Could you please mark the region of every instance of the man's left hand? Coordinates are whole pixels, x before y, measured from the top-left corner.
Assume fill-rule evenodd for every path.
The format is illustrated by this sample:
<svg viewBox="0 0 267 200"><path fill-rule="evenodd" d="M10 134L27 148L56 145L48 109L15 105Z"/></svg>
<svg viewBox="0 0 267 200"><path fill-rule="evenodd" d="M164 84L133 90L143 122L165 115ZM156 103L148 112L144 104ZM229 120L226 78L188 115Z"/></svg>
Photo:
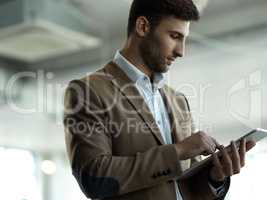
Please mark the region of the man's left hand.
<svg viewBox="0 0 267 200"><path fill-rule="evenodd" d="M245 166L245 156L247 151L248 151L256 145L255 141L247 141L247 143L245 139L241 139L239 151L236 146L235 142L232 141L230 147L230 151L227 151L226 147L220 146L219 148L221 155L220 159L217 154L214 153L212 156L213 156L213 166L211 167L210 174L210 179L216 182L221 182L225 180L225 178L229 177L235 174L239 174L241 169L241 168Z"/></svg>

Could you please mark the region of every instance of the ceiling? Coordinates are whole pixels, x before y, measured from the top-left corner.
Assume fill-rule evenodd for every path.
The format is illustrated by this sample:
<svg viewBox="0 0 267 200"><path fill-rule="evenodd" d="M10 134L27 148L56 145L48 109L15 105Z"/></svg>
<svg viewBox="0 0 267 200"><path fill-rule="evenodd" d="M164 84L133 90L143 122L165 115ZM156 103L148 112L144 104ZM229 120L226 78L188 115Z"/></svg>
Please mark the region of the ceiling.
<svg viewBox="0 0 267 200"><path fill-rule="evenodd" d="M237 0L233 1L229 0L211 0L202 15L200 22L193 25L192 31L211 36L217 34L232 32L238 29L243 29L260 25L267 23L266 14L267 2L264 0ZM94 20L98 26L107 31L109 36L113 38L116 37L120 37L125 35L129 7L130 7L131 0L117 0L115 5L114 1L106 0L94 1L78 0L67 0L73 5L82 11L87 16ZM206 2L206 0L194 0L198 3Z"/></svg>

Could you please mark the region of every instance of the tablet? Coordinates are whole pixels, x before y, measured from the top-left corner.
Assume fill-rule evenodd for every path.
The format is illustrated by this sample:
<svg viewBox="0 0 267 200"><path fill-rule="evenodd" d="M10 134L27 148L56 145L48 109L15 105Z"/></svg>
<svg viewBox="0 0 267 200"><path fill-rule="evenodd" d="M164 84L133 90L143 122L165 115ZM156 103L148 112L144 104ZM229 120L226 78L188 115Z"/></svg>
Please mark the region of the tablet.
<svg viewBox="0 0 267 200"><path fill-rule="evenodd" d="M183 172L177 179L180 180L187 178L195 174L208 165L212 162L212 156L210 156L205 159L201 161L196 163L191 167ZM267 130L259 128L255 129L246 134L235 141L237 148L239 148L240 143L242 139L246 139L246 141L253 141L257 142L266 137L267 137ZM230 148L230 145L229 144L226 148L229 152ZM218 151L215 153L219 155L217 156L220 156L219 151Z"/></svg>

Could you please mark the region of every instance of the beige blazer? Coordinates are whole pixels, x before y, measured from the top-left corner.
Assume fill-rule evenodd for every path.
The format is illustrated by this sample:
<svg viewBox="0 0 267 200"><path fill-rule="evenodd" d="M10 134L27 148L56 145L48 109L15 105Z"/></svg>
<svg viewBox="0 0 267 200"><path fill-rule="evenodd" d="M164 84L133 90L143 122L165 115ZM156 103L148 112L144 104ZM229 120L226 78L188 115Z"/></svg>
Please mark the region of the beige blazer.
<svg viewBox="0 0 267 200"><path fill-rule="evenodd" d="M64 101L64 122L67 152L71 164L72 172L84 193L88 198L95 199L126 200L176 200L176 196L174 184L175 178L199 158L194 158L184 161L179 160L177 153L173 144L168 145L164 144L160 131L147 105L132 82L122 70L115 63L111 62L96 72L80 79L71 81L66 89ZM170 116L173 141L178 142L191 135L192 131L192 121L187 101L184 95L175 93L171 88L164 86L160 91ZM210 189L207 182L207 176L208 170L204 170L190 179L177 182L184 200L209 200L217 198ZM229 182L225 189L225 194L229 187ZM224 194L220 199L224 199Z"/></svg>

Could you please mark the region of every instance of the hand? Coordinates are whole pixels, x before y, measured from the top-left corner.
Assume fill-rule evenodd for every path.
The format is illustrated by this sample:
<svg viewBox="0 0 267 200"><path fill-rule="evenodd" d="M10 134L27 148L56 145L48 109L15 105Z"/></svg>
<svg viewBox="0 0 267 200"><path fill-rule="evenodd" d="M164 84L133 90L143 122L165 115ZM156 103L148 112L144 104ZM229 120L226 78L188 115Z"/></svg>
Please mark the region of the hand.
<svg viewBox="0 0 267 200"><path fill-rule="evenodd" d="M219 149L222 156L221 158L218 158L217 154L214 153L212 156L213 156L213 166L210 171L210 177L213 181L217 182L221 182L222 181L227 177L229 177L235 174L239 174L241 169L241 168L245 166L245 155L247 151L248 151L256 145L255 141L250 141L246 142L246 140L242 139L240 143L240 147L238 151L235 142L232 141L230 147L229 151L228 152L226 147L220 146Z"/></svg>
<svg viewBox="0 0 267 200"><path fill-rule="evenodd" d="M180 142L176 144L176 149L179 155L180 160L185 160L194 157L198 155L208 155L214 153L217 147L218 148L220 146L217 141L213 138L207 135L206 133L202 132L198 132Z"/></svg>

